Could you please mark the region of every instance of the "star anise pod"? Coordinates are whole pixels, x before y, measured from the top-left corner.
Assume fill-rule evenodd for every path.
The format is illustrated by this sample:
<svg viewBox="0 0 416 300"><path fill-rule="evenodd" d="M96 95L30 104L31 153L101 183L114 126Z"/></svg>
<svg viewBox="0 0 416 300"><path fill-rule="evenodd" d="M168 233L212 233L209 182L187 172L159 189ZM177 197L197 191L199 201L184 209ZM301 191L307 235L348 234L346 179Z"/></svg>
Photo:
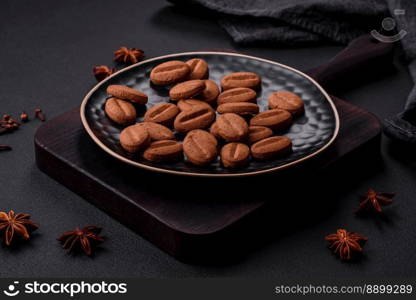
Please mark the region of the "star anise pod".
<svg viewBox="0 0 416 300"><path fill-rule="evenodd" d="M372 189L369 189L367 193L367 194L360 196L364 199L360 204L357 210L356 209L356 213L358 213L364 210L369 210L367 209L372 208L377 212L381 214L382 210L381 206L385 206L389 205L393 202L392 199L394 197L395 193L389 192L385 192L379 193Z"/></svg>
<svg viewBox="0 0 416 300"><path fill-rule="evenodd" d="M13 210L10 210L9 213L4 212L0 212L0 231L4 231L4 241L7 246L10 246L15 237L18 236L26 240L30 238L29 232L36 230L39 226L30 220L30 215L23 213L15 214Z"/></svg>
<svg viewBox="0 0 416 300"><path fill-rule="evenodd" d="M352 255L355 253L363 251L363 246L368 239L360 234L352 232L348 232L347 230L343 229L338 229L337 233L328 235L324 238L330 243L329 247L343 260L347 260L351 259Z"/></svg>
<svg viewBox="0 0 416 300"><path fill-rule="evenodd" d="M87 226L81 229L77 228L75 230L71 231L64 232L58 239L63 245L64 250L65 248L69 252L75 252L81 250L89 256L93 254L93 250L96 245L104 241L103 237L99 235L102 230L102 227L92 226Z"/></svg>
<svg viewBox="0 0 416 300"><path fill-rule="evenodd" d="M102 66L97 66L93 68L93 72L95 77L97 80L97 81L101 81L116 72L115 68L111 69L104 65L100 65Z"/></svg>
<svg viewBox="0 0 416 300"><path fill-rule="evenodd" d="M128 64L134 64L136 63L143 58L144 54L145 53L141 50L136 48L132 48L122 47L121 48L114 52L115 57L115 61Z"/></svg>

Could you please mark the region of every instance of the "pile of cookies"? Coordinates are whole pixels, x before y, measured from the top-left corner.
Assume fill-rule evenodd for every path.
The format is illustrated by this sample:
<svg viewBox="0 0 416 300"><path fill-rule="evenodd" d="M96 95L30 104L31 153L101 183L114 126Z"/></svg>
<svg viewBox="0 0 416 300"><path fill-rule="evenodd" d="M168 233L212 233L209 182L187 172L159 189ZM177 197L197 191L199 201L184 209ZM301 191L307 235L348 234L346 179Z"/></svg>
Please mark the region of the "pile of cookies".
<svg viewBox="0 0 416 300"><path fill-rule="evenodd" d="M148 101L148 96L140 91L121 85L109 85L106 92L112 96L106 100L105 112L112 121L122 125L130 125L120 133L120 144L128 152L141 154L143 158L152 162L178 161L185 158L194 165L205 166L216 160L219 152L223 166L227 168L237 168L246 166L251 157L258 160L270 159L289 154L292 150L292 143L289 137L274 135L291 126L293 118L304 112L304 103L298 95L288 91L277 91L271 94L268 99L269 110L261 112L256 102L257 92L261 87L261 79L257 74L249 72L239 72L226 75L221 79L221 91L215 82L209 79L209 66L203 59L195 58L185 62L176 60L165 62L153 68L150 75L152 85L171 87L169 91L170 101L150 107L144 115L144 122L136 123L137 113L134 104L145 105Z"/></svg>

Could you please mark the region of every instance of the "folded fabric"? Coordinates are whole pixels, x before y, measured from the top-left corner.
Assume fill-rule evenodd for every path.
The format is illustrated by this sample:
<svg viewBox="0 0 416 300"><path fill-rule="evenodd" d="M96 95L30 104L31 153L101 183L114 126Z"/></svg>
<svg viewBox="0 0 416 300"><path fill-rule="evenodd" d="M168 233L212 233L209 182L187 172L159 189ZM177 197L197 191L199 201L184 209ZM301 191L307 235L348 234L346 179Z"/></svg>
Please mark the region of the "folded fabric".
<svg viewBox="0 0 416 300"><path fill-rule="evenodd" d="M411 32L416 26L416 20L414 14L416 10L416 0L272 0L168 0L177 5L194 6L200 9L205 9L217 15L220 25L228 32L235 42L244 45L254 44L281 45L306 45L331 42L333 43L346 44L355 38L363 34L367 34L372 30L380 30L383 19L392 15L396 21L396 27L408 31L404 38L400 40L409 62L409 69L416 83L416 63L411 61L416 60L416 32ZM409 96L404 112L385 121L385 132L393 138L412 143L416 143L416 87ZM401 13L397 14L398 9Z"/></svg>

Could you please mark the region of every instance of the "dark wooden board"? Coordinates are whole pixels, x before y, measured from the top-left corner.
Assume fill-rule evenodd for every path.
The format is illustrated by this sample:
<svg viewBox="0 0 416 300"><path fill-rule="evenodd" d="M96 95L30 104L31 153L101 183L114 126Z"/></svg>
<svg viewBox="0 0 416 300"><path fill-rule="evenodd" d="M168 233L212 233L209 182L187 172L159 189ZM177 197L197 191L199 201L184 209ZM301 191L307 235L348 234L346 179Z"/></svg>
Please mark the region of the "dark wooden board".
<svg viewBox="0 0 416 300"><path fill-rule="evenodd" d="M325 169L357 151L363 156L366 148L373 154L378 152L381 127L377 118L370 113L338 99L333 98L340 113L341 125L339 136L334 144L325 152L313 160L296 168L282 172L254 177L233 179L223 179L191 178L169 175L162 175L139 169L117 161L96 146L86 133L81 125L78 108L47 122L40 127L35 137L36 159L38 167L44 172L76 193L128 226L171 255L184 260L206 261L216 253L232 252L231 250L241 243L248 245L247 225L251 236L266 235L273 228L257 228L253 216L273 202L274 209L280 210L275 204L290 201L294 204L301 195L293 197L293 190L305 187L309 184L328 184L319 180L320 170Z"/></svg>

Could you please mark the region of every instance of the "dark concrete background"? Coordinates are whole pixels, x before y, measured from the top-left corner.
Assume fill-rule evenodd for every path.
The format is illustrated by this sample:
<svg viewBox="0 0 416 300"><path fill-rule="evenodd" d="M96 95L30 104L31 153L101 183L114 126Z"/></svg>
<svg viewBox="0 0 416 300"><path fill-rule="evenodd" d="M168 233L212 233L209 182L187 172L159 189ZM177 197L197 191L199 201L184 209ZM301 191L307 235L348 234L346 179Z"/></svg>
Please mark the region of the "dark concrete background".
<svg viewBox="0 0 416 300"><path fill-rule="evenodd" d="M332 214L308 226L303 226L292 233L278 239L238 261L225 265L188 265L177 261L159 250L142 238L39 171L34 163L33 136L41 122L32 119L14 134L0 136L0 142L12 145L13 151L0 153L0 210L13 209L17 212L29 212L41 226L30 242L16 249L0 246L0 276L7 277L25 276L184 277L211 277L224 276L285 278L402 277L416 276L416 208L415 161L413 152L396 145L384 138L382 144L383 162L378 169L358 182L350 183L350 178L356 174L334 173L343 183L343 192L334 196L335 205ZM41 107L49 119L79 105L83 97L96 82L92 74L92 66L112 63L112 52L121 46L140 47L149 57L178 52L211 49L231 49L284 63L305 70L326 61L343 48L329 45L311 48L254 47L246 48L235 45L221 28L210 17L192 16L174 9L163 0L141 1L126 0L110 1L56 1L48 0L40 1L2 0L0 6L0 113L18 114L24 109L32 115L34 108ZM397 59L397 71L339 96L374 113L381 119L400 111L411 88L411 80L405 69ZM101 225L108 239L94 259L82 256L67 256L55 239L62 231L89 224ZM360 232L370 237L364 259L357 263L342 263L330 254L322 237L344 226L348 229ZM398 192L394 205L388 208L388 219L358 219L351 213L358 204L357 196L370 188ZM348 163L360 174L367 172L359 162L353 160ZM319 204L319 194L308 200Z"/></svg>

